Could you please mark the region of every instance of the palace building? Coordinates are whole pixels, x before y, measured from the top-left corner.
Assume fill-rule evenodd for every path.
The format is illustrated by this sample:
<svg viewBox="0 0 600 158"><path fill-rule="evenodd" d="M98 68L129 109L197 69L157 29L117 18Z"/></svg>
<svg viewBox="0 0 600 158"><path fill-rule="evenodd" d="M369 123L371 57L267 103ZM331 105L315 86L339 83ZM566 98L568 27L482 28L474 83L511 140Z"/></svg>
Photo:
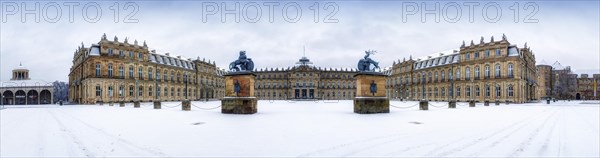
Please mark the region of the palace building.
<svg viewBox="0 0 600 158"><path fill-rule="evenodd" d="M69 75L69 101L85 104L92 104L98 102L113 102L124 101L128 102L137 100L144 101L150 101L159 100L163 101L194 100L220 98L224 96L224 79L222 75L226 72L218 68L215 63L198 58L194 60L178 56L171 56L170 53L160 54L153 50L149 50L145 42L140 46L136 40L131 45L126 38L122 43L115 37L111 42L104 34L98 43L86 48L83 44L74 52L73 63Z"/></svg>
<svg viewBox="0 0 600 158"><path fill-rule="evenodd" d="M0 87L0 103L3 105L25 105L48 104L52 104L53 96L54 92L54 88L52 83L39 80L31 80L28 69L21 64L12 70L12 78L8 81L2 81Z"/></svg>
<svg viewBox="0 0 600 158"><path fill-rule="evenodd" d="M309 59L303 56L293 67L281 68L259 69L255 70L256 77L255 86L255 96L260 99L267 100L310 99L337 100L350 100L354 98L356 90L356 84L353 76L358 72L356 69L350 68L324 68L313 66Z"/></svg>
<svg viewBox="0 0 600 158"><path fill-rule="evenodd" d="M387 80L387 93L390 98L396 99L444 101L454 100L463 101L475 100L481 102L486 101L495 102L493 101L522 103L539 99L536 93L537 85L537 69L535 65L535 57L527 45L522 48L512 45L504 35L500 41L494 41L493 36L489 42L484 42L483 36L478 44L474 44L472 40L468 46L463 43L460 49L441 52L419 58L395 62L386 72L389 76Z"/></svg>

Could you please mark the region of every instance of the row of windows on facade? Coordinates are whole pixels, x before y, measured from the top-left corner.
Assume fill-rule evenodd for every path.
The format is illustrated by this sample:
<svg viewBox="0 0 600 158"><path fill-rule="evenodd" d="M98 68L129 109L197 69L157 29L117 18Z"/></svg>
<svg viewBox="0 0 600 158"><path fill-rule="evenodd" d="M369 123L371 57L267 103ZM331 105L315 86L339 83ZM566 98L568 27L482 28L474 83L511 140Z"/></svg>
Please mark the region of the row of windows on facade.
<svg viewBox="0 0 600 158"><path fill-rule="evenodd" d="M433 81L437 82L439 78L438 71L433 72L435 73L429 72L427 75L428 81L432 82ZM499 78L500 76L501 78L501 68L500 64L496 64L495 67L495 77ZM470 80L471 75L471 71L470 67L466 67L465 70L466 75L464 76L465 80ZM490 69L489 65L486 65L484 69L484 77L486 78L490 78ZM475 79L479 79L480 77L480 71L479 66L475 66L475 71L473 75ZM513 77L513 64L508 64L508 77ZM461 79L461 75L460 66L456 72L456 79L459 80ZM444 70L442 70L440 74L441 74L441 81L445 81L445 74L446 74ZM398 78L397 79L393 79L395 84L402 84L402 80ZM448 79L451 80L453 79L452 73L450 69L448 71ZM420 79L424 80L426 79L424 74L422 74ZM408 81L408 77L405 77L405 82L403 83L409 83ZM413 81L418 82L417 78L415 77ZM434 74L435 78L432 78Z"/></svg>
<svg viewBox="0 0 600 158"><path fill-rule="evenodd" d="M329 83L326 84L322 82L320 88L356 88L356 85L353 83L343 83L337 82L337 86L336 87L336 83ZM281 84L276 83L270 84L272 83L263 83L261 86L261 83L257 83L255 87L258 88L288 88L288 86L286 82L285 82ZM302 85L299 84L301 83L296 82L295 85L295 87L314 87L312 82L306 83L302 83Z"/></svg>
<svg viewBox="0 0 600 158"><path fill-rule="evenodd" d="M179 74L179 72L176 76L175 74L173 70L171 73L170 77L171 82L175 82L175 75L176 77L177 81L177 82L181 82L181 74ZM96 69L95 73L96 77L101 77L101 66L100 64L96 64ZM112 64L108 64L108 77L114 77L113 72L113 68ZM205 84L213 85L215 81L211 80L204 80L203 76L200 80L201 85L204 81ZM138 70L138 78L143 80L144 76L143 69L141 66ZM153 69L149 67L147 72L148 72L147 77L150 81L153 77ZM120 65L118 74L120 77L124 77L124 68ZM129 70L129 74L130 78L134 78L134 68L130 66ZM160 81L161 80L161 76L160 69L158 69L158 70L155 75L156 75L156 79ZM166 69L163 74L164 74L164 78L166 82L169 79L168 72ZM188 79L186 74L184 72L183 77L183 81L185 81ZM192 80L193 83L197 83L196 78L197 77L193 77Z"/></svg>
<svg viewBox="0 0 600 158"><path fill-rule="evenodd" d="M321 77L330 78L352 78L351 75L337 74L325 74ZM284 76L282 74L270 76L272 75L270 74L266 75L258 75L257 79L272 78L284 78ZM307 73L302 73L301 72L302 76L307 76ZM300 73L296 73L295 76L298 77L300 76ZM313 76L313 73L308 73L308 76Z"/></svg>
<svg viewBox="0 0 600 158"><path fill-rule="evenodd" d="M260 93L258 92L254 94L258 97L287 97L287 92L282 93L272 92L264 92ZM347 92L337 92L337 96L347 97L345 96L351 97L355 95L355 92L349 93L351 92L345 93ZM334 97L336 97L336 92L321 92L321 96Z"/></svg>
<svg viewBox="0 0 600 158"><path fill-rule="evenodd" d="M432 88L428 88L426 92L425 92L427 96L433 96L438 97L438 95L441 91L441 96L445 96L451 97L452 91L451 87L447 88L448 92L443 86L440 90L439 92L437 87L435 87L432 92ZM509 97L513 97L514 95L514 90L512 85L509 85L507 89L506 90ZM501 86L495 86L496 97L500 97L501 95ZM486 97L490 97L491 87L489 86L485 86L485 95ZM465 90L465 95L468 97L472 96L471 95L471 87L466 87ZM458 97L462 96L461 95L461 87L457 85L456 89L455 94ZM417 96L421 96L421 89L417 87L416 91L413 91L413 95ZM475 96L478 97L480 96L480 88L479 86L475 86ZM406 96L407 94L408 96L409 92L407 89L405 92ZM447 93L449 95L446 95L446 91Z"/></svg>
<svg viewBox="0 0 600 158"><path fill-rule="evenodd" d="M186 68L190 68L194 67L193 64L183 61L178 60L173 58L163 57L165 56L159 56L160 58L159 63L175 66L182 66ZM137 59L143 60L144 58L144 54L131 51L129 51L129 57L134 60L137 53L138 58ZM119 56L124 57L125 57L125 51L121 50L119 50ZM110 56L114 55L112 47L108 49L108 53ZM202 67L200 69L201 72L207 71L205 72L209 72L208 70L210 69ZM156 59L156 57L152 55L150 56L154 59Z"/></svg>
<svg viewBox="0 0 600 158"><path fill-rule="evenodd" d="M185 94L185 89L177 88L178 89L172 88L171 87L170 96L175 96L175 92L176 92L176 96L181 96L182 92L184 96ZM161 93L161 88L159 87L156 89L152 89L154 88L150 86L147 91L148 92L148 96L153 96L153 91L156 91L156 95ZM124 86L119 86L118 92L118 96L120 97L124 97ZM102 89L100 86L96 86L96 97L100 97L102 93ZM115 91L114 91L112 86L108 87L107 95L111 97L112 97ZM132 85L129 88L129 97L133 97L135 93L135 89ZM139 86L138 89L138 95L136 96L143 96L144 92L144 90L143 86ZM169 89L164 87L163 96L169 96ZM188 89L188 90L191 94L192 91L195 97L197 93L195 89ZM220 92L216 92L217 94Z"/></svg>

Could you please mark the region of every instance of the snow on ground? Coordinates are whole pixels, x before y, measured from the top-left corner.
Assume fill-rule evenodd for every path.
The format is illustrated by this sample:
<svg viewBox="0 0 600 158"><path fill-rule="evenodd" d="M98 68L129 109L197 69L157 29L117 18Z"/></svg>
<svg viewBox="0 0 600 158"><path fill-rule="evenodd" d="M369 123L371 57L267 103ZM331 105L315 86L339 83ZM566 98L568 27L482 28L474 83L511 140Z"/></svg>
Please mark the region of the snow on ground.
<svg viewBox="0 0 600 158"><path fill-rule="evenodd" d="M480 104L473 108L467 107L465 103L460 103L457 109L430 107L430 111L418 111L417 102L407 102L391 101L392 105L402 108L391 108L389 114L353 114L352 101L303 102L271 101L258 101L258 114L250 115L220 114L220 108L204 110L220 106L220 101L192 102L192 111L182 111L177 102L163 103L163 109L158 110L152 109L151 103L143 103L141 108L137 109L128 104L124 107L113 106L83 105L57 106L53 105L31 106L10 106L0 111L0 156L5 157L25 156L30 157L55 156L98 157L130 156L151 157L213 156L280 156L291 157L356 156L360 157L389 156L461 157L465 156L524 157L600 157L600 106L595 102L588 104L561 101L548 105L541 103L501 105L487 107ZM446 106L443 102L431 102L438 106Z"/></svg>

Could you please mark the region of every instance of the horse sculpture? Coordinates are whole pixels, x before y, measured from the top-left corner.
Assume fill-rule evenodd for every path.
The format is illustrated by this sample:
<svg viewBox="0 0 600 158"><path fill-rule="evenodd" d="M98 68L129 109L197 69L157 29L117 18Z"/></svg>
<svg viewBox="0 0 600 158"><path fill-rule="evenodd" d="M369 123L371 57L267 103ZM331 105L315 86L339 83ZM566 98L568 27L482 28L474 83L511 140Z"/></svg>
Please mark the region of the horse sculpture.
<svg viewBox="0 0 600 158"><path fill-rule="evenodd" d="M375 61L370 58L369 57L370 54L374 54L376 52L374 51L365 51L366 54L364 58L359 60L358 65L358 70L361 71L376 71L374 70L381 68L378 66L378 62ZM373 69L370 68L371 64L374 66Z"/></svg>
<svg viewBox="0 0 600 158"><path fill-rule="evenodd" d="M236 60L230 63L229 68L232 71L252 71L254 68L254 64L251 58L247 58L246 55L245 51L240 51L240 54L238 60Z"/></svg>

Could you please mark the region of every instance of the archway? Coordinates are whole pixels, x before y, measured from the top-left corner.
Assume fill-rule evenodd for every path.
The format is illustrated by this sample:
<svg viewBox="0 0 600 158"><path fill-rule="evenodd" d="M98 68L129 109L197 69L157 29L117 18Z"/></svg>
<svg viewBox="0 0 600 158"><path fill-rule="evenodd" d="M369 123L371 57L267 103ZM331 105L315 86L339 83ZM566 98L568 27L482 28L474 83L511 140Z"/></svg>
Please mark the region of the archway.
<svg viewBox="0 0 600 158"><path fill-rule="evenodd" d="M580 93L577 93L576 96L576 100L580 100L581 98L581 97Z"/></svg>
<svg viewBox="0 0 600 158"><path fill-rule="evenodd" d="M52 102L52 97L51 97L52 95L49 90L42 90L40 94L40 104L51 104Z"/></svg>
<svg viewBox="0 0 600 158"><path fill-rule="evenodd" d="M10 105L14 104L14 95L12 91L6 91L1 95L3 96L2 99L4 105Z"/></svg>
<svg viewBox="0 0 600 158"><path fill-rule="evenodd" d="M38 92L34 90L30 90L29 92L28 90L27 97L27 104L39 104L38 99L39 99Z"/></svg>
<svg viewBox="0 0 600 158"><path fill-rule="evenodd" d="M22 90L18 90L15 94L15 103L13 104L18 105L25 105L26 103L26 93Z"/></svg>

